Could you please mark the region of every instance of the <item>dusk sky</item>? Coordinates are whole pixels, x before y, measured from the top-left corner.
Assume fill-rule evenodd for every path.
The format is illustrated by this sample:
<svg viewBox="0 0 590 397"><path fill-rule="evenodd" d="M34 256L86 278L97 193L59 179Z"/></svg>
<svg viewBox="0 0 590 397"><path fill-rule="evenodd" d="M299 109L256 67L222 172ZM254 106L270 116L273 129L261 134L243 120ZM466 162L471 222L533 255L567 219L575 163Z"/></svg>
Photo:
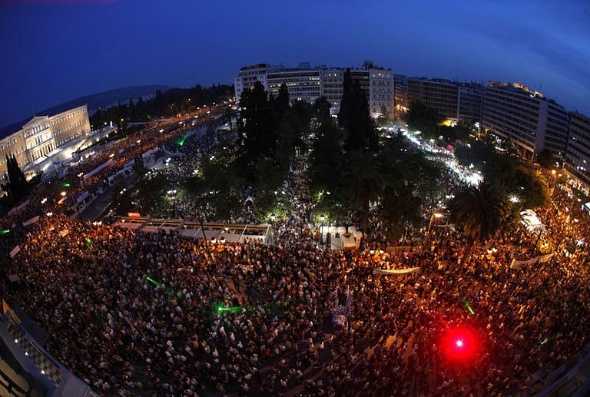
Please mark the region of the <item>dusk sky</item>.
<svg viewBox="0 0 590 397"><path fill-rule="evenodd" d="M0 126L19 120L45 108L76 97L125 86L152 84L175 86L232 82L240 65L262 62L290 65L305 61L315 64L354 66L369 60L403 74L485 82L489 80L522 81L554 98L570 109L590 114L590 2L586 0L471 1L317 0L280 1L120 0L0 0L0 45L2 52Z"/></svg>

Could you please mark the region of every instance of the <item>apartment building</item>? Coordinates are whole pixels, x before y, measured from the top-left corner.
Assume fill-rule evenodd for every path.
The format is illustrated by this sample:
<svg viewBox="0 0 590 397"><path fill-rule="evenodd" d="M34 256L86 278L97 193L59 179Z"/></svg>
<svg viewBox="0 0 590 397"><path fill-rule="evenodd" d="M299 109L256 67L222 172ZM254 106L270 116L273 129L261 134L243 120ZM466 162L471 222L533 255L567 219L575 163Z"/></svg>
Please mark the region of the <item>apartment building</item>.
<svg viewBox="0 0 590 397"><path fill-rule="evenodd" d="M483 105L483 98L485 91L485 87L480 84L474 83L460 83L458 91L458 120L472 123L481 122Z"/></svg>
<svg viewBox="0 0 590 397"><path fill-rule="evenodd" d="M393 75L389 69L381 68L368 64L361 68L314 67L310 67L309 64L302 64L295 68L286 68L282 66L270 66L266 64L258 64L242 67L235 80L235 94L238 101L244 89L252 87L256 81L260 81L268 92L272 95L278 95L278 91L283 82L287 86L291 100L302 100L312 103L322 95L331 103L331 111L334 115L338 113L343 90L343 81L345 70L350 70L353 81L358 84L367 97L371 114L376 117L384 113L391 116L393 111L394 91Z"/></svg>
<svg viewBox="0 0 590 397"><path fill-rule="evenodd" d="M267 83L267 91L275 97L278 96L279 90L282 84L286 84L291 100L303 100L312 103L321 96L321 75L320 70L314 69L285 69L268 70L266 79Z"/></svg>
<svg viewBox="0 0 590 397"><path fill-rule="evenodd" d="M394 74L394 118L398 120L402 119L404 115L409 109L408 94L408 80L406 76L399 74Z"/></svg>
<svg viewBox="0 0 590 397"><path fill-rule="evenodd" d="M590 185L590 117L575 112L569 114L570 118L569 129L569 135L566 156L566 169L574 176L587 186Z"/></svg>
<svg viewBox="0 0 590 397"><path fill-rule="evenodd" d="M542 150L547 149L559 156L564 156L566 147L568 132L568 115L564 108L553 101L544 97L542 93L535 91L520 83L505 83L491 82L486 89L483 104L482 127L502 137L512 140L520 150L522 155L531 159Z"/></svg>
<svg viewBox="0 0 590 397"><path fill-rule="evenodd" d="M437 111L443 118L457 121L459 118L459 85L451 81L439 79L415 78L408 78L407 83L408 101L410 104L415 101L419 101L423 103L427 106Z"/></svg>

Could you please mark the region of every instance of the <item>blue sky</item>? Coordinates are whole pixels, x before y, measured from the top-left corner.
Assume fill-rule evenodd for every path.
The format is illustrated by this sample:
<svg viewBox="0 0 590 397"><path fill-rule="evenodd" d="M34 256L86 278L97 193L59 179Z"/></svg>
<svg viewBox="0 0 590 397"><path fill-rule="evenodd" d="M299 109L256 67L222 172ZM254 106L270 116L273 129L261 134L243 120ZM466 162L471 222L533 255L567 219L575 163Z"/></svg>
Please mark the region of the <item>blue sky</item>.
<svg viewBox="0 0 590 397"><path fill-rule="evenodd" d="M315 64L350 66L370 60L404 74L486 82L490 80L523 81L570 108L590 114L590 1L570 0L409 1L385 0L212 1L188 0L0 0L0 46L3 56L0 78L0 125L15 121L55 104L77 97L123 86L150 84L181 86L222 82L230 83L240 65L261 62L295 64L305 61Z"/></svg>

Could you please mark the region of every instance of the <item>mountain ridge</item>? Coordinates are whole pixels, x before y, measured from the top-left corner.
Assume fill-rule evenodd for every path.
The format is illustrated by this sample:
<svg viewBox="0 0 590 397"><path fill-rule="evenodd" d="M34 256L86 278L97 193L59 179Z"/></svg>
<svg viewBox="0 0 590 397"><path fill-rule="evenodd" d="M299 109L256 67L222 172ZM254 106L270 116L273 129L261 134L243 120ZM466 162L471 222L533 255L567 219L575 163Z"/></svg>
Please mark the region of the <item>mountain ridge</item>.
<svg viewBox="0 0 590 397"><path fill-rule="evenodd" d="M0 139L12 133L17 131L27 122L35 116L52 115L86 104L88 108L89 115L92 115L97 109L108 107L115 105L119 102L123 103L128 101L132 98L135 99L139 97L148 98L155 95L157 90L164 91L175 87L153 84L155 85L145 85L121 87L93 94L83 96L55 105L33 114L22 120L12 123L0 127Z"/></svg>

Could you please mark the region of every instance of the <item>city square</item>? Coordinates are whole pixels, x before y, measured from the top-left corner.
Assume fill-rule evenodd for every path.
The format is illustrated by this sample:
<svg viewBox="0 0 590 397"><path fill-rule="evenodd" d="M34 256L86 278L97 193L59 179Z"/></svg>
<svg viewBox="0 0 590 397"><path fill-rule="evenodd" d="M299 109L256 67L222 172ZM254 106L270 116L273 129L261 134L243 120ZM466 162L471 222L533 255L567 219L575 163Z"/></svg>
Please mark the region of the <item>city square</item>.
<svg viewBox="0 0 590 397"><path fill-rule="evenodd" d="M412 77L367 60L359 66L248 64L233 70L232 82L176 88L148 87L147 93L94 106L90 97L39 113L5 129L1 136L0 259L0 396L584 396L590 394L590 172L590 118L524 83ZM97 10L130 6L121 3L52 4L41 7L86 7ZM5 5L26 12L28 5Z"/></svg>

